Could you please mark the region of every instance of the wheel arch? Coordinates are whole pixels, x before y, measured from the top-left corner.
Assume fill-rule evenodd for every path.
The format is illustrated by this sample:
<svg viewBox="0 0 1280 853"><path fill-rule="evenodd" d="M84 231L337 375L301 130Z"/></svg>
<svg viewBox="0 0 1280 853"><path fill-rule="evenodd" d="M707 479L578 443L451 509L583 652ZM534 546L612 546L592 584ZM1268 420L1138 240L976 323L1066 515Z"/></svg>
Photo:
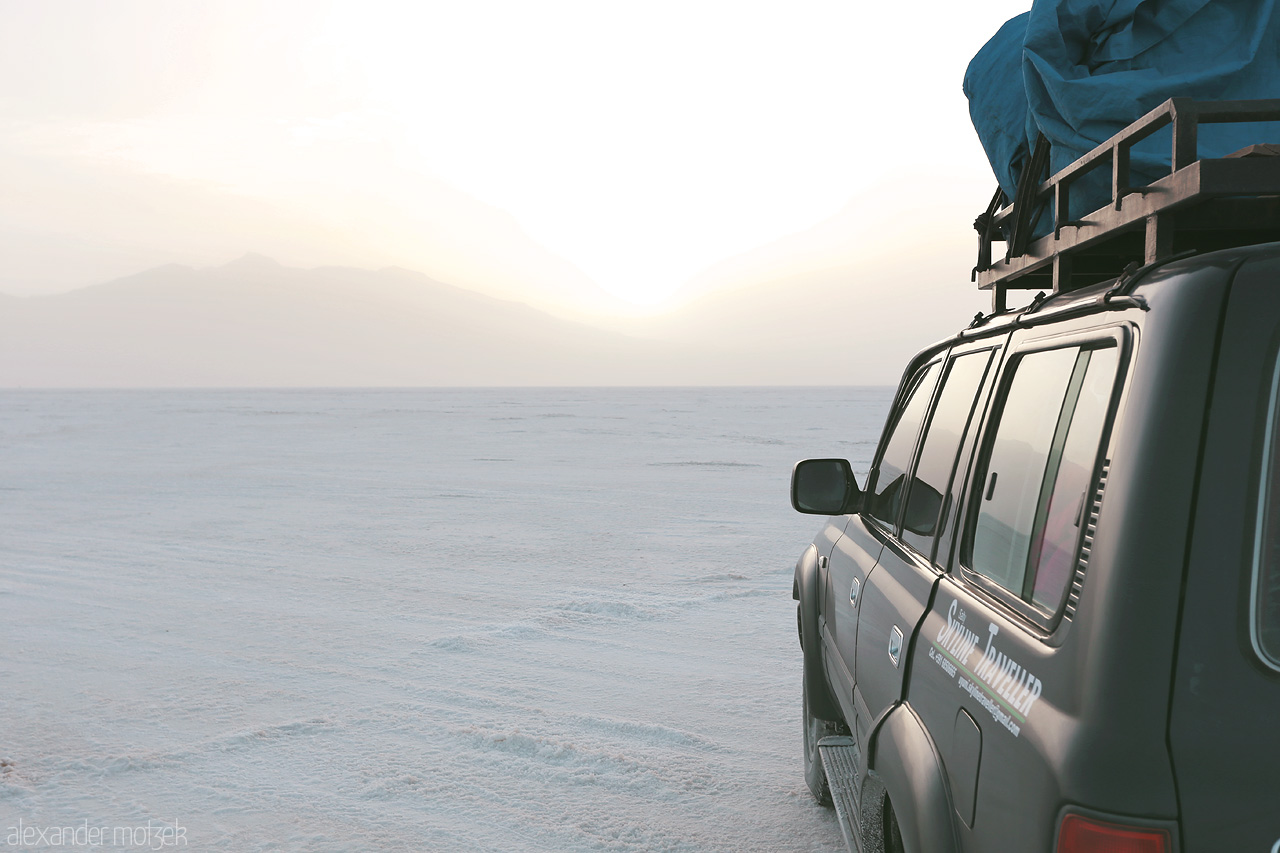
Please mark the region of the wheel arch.
<svg viewBox="0 0 1280 853"><path fill-rule="evenodd" d="M868 792L882 788L892 805L907 853L955 853L960 849L955 824L956 814L952 804L950 790L938 751L919 718L909 704L903 703L891 709L875 732L871 746L870 774L879 784L873 787L868 779ZM869 803L864 795L862 807L864 819L873 811L878 815L883 803Z"/></svg>

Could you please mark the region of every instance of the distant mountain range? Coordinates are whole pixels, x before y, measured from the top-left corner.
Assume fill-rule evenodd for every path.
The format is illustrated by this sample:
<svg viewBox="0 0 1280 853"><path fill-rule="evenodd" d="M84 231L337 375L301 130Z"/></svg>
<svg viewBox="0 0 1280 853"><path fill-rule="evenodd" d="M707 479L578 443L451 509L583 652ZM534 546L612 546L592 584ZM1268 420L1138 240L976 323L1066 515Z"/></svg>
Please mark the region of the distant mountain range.
<svg viewBox="0 0 1280 853"><path fill-rule="evenodd" d="M0 387L186 387L861 384L894 383L909 353L967 321L967 316L950 316L945 324L915 322L900 292L869 296L850 284L849 270L707 295L675 315L600 328L560 319L526 306L464 290L403 269L286 268L263 256L248 255L225 266L203 269L172 265L54 296L0 297Z"/></svg>

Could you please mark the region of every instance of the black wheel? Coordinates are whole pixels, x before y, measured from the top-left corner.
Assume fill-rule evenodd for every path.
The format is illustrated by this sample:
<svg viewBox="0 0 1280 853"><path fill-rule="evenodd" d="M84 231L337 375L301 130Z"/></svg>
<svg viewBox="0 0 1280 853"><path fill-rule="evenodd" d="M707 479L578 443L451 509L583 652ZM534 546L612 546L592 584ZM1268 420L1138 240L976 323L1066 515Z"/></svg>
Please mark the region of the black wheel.
<svg viewBox="0 0 1280 853"><path fill-rule="evenodd" d="M842 726L837 723L816 718L810 712L807 679L805 679L805 686L802 692L803 723L804 733L804 769L807 786L817 801L824 806L832 806L830 787L818 751L818 742L826 736L842 734Z"/></svg>
<svg viewBox="0 0 1280 853"><path fill-rule="evenodd" d="M885 853L905 853L900 829L890 802L886 796L882 813L884 848Z"/></svg>

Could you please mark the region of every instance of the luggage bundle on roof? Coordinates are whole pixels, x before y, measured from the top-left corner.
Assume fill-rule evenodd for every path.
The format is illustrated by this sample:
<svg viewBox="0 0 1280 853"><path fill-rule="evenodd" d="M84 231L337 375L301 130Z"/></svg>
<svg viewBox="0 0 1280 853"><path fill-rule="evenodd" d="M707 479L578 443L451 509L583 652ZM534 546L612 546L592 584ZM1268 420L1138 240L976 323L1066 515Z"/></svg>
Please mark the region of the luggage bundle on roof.
<svg viewBox="0 0 1280 853"><path fill-rule="evenodd" d="M973 60L964 79L972 117L1001 187L978 222L980 255L974 273L981 289L992 289L995 310L1003 310L1008 289L1067 290L1115 277L1130 263L1147 263L1181 252L1280 240L1280 156L1280 111L1280 13L1270 5L1241 0L1123 0L1046 0L1006 24ZM992 243L1005 243L1004 259L993 260Z"/></svg>

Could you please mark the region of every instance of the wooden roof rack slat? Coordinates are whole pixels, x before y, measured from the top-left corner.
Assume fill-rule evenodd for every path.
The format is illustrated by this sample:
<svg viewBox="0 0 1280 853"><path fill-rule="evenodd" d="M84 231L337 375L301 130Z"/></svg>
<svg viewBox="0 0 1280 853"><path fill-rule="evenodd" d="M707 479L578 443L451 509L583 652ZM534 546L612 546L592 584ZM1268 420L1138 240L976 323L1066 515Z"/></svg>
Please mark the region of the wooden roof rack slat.
<svg viewBox="0 0 1280 853"><path fill-rule="evenodd" d="M1280 99L1205 102L1173 97L1043 182L1029 196L1035 201L1029 210L1018 210L1013 202L999 210L996 201L975 224L979 231L979 261L974 273L980 289L993 291L993 311L1004 311L1009 289L1042 289L1062 292L1118 276L1128 262L1151 263L1188 248L1208 250L1280 239L1280 156L1271 156L1274 146L1255 145L1224 158L1198 159L1199 124L1280 121ZM1171 125L1170 173L1146 186L1130 184L1130 151L1134 145ZM1111 166L1110 201L1077 221L1069 218L1072 185L1082 176L1106 165ZM1046 206L1052 214L1052 232L1029 243L1024 252L993 262L991 245L1013 230L1014 222L1028 228Z"/></svg>

